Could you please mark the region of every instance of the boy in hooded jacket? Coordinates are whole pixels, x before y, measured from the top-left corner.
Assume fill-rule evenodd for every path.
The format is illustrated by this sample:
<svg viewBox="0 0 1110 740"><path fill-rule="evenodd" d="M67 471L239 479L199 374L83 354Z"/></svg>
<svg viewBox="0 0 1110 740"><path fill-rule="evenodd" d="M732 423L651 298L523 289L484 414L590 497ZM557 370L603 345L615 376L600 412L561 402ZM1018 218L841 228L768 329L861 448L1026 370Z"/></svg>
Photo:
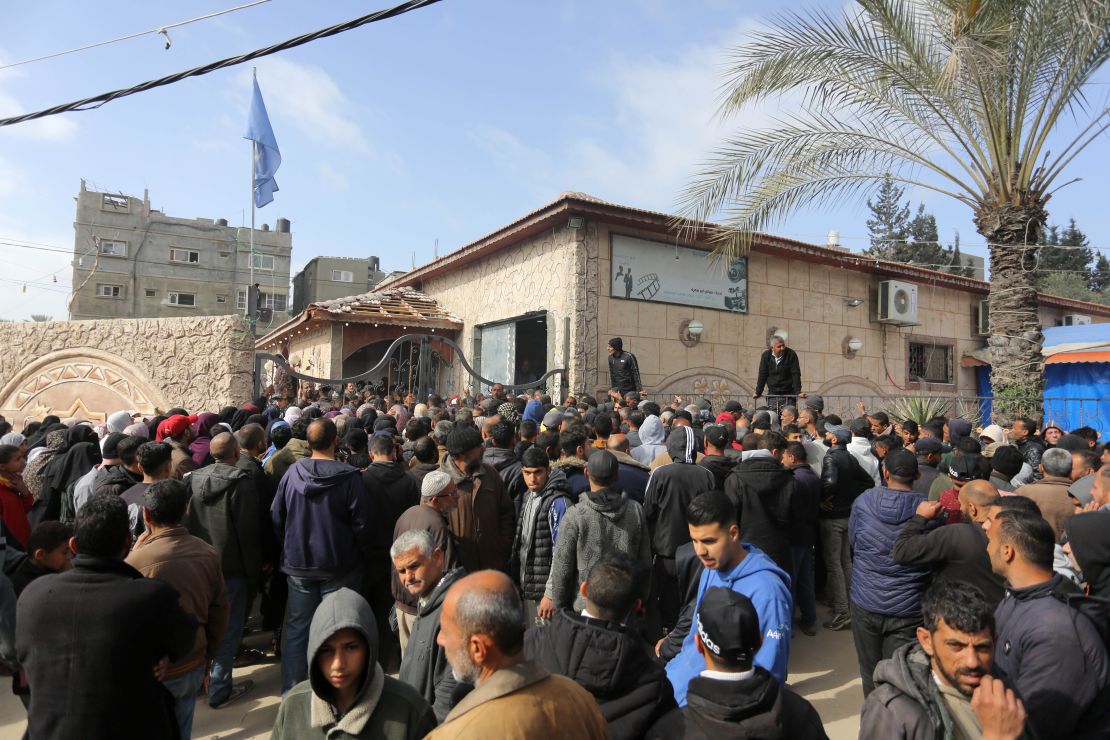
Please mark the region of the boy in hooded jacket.
<svg viewBox="0 0 1110 740"><path fill-rule="evenodd" d="M367 601L350 589L342 588L326 597L317 609L311 623L308 646L309 678L293 687L282 700L271 736L272 740L302 740L310 738L337 740L348 738L398 740L419 740L436 727L435 716L430 706L412 687L386 675L377 661L378 639L375 618Z"/></svg>

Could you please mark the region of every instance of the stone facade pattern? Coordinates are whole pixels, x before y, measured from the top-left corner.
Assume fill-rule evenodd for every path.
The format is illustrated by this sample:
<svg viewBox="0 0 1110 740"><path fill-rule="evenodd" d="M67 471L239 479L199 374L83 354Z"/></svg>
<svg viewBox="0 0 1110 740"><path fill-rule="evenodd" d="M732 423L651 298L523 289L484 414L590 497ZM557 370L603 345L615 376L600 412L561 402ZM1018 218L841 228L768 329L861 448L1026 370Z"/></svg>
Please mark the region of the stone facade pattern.
<svg viewBox="0 0 1110 740"><path fill-rule="evenodd" d="M473 364L476 360L473 350L477 326L514 318L530 312L544 310L548 315L548 368L564 366L565 318L571 318L569 344L571 351L569 370L571 388L596 372L595 357L590 357L587 348L595 342L578 338L592 333L596 339L596 312L577 300L587 289L586 278L591 265L585 245L590 243L589 231L564 228L531 237L512 247L425 280L421 288L464 322L464 329L456 340ZM460 363L455 363L446 393L460 392L471 383Z"/></svg>
<svg viewBox="0 0 1110 740"><path fill-rule="evenodd" d="M79 321L0 323L0 345L7 349L0 357L0 410L10 421L53 413L99 419L117 410L134 409L148 414L179 405L192 410L216 410L228 404L241 405L251 398L254 355L253 340L240 316Z"/></svg>

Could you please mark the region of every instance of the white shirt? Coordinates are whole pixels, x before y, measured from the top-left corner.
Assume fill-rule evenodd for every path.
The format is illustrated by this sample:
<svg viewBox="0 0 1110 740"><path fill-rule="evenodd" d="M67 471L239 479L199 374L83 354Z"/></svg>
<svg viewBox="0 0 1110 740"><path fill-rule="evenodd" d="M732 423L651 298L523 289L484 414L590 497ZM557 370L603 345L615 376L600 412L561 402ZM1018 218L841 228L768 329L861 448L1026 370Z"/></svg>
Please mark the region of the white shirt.
<svg viewBox="0 0 1110 740"><path fill-rule="evenodd" d="M731 672L721 672L708 669L701 671L700 675L707 678L726 681L740 681L745 680L754 676L755 672L754 668L749 670L737 673Z"/></svg>

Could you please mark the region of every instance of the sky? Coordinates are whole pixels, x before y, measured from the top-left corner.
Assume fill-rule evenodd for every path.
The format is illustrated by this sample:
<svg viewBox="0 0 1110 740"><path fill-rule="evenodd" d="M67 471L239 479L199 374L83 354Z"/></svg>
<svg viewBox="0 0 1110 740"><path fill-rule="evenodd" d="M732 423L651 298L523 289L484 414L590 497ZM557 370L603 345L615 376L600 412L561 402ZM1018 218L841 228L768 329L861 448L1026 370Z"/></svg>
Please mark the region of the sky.
<svg viewBox="0 0 1110 740"><path fill-rule="evenodd" d="M725 122L717 114L726 51L752 37L768 19L765 4L722 0L445 0L429 7L257 61L258 78L283 158L275 201L257 212L258 223L292 220L294 273L314 256L380 256L385 271L408 269L432 259L437 239L441 254L458 248L573 190L644 209L676 212L682 188L718 140L738 127L765 127L794 109L789 101L770 101ZM0 318L23 320L36 313L65 318L71 278L72 251L75 196L84 177L90 188L150 197L153 207L175 217L227 218L233 224L250 223L250 145L244 139L252 67L243 65L115 101L94 109L0 129ZM0 71L0 117L39 109L127 86L273 43L384 7L389 0L274 1L172 30L170 50L154 34ZM243 4L249 0L95 3L60 1L0 5L0 65L147 30ZM1074 217L1095 246L1109 245L1110 142L1104 137L1073 163L1069 174L1082 180L1060 191L1049 204L1052 223ZM834 227L854 252L866 247L866 204L854 203L830 209L804 209L770 231L821 245ZM966 207L925 190L907 193L937 216L942 241L959 232L964 252L986 254ZM842 3L816 1L796 6L837 10Z"/></svg>

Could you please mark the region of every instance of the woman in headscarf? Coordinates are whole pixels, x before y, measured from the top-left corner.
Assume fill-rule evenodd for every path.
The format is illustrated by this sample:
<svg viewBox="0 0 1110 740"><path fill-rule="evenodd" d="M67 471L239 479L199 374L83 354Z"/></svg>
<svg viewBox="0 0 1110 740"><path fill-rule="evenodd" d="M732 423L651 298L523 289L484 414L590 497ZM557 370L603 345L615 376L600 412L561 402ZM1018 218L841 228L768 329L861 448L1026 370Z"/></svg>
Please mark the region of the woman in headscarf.
<svg viewBox="0 0 1110 740"><path fill-rule="evenodd" d="M15 432L10 432L0 437L0 445L5 445L14 446L20 448L21 455L26 455L27 450L26 437L22 434Z"/></svg>
<svg viewBox="0 0 1110 740"><path fill-rule="evenodd" d="M126 411L118 411L108 416L106 422L107 433L118 432L123 432L132 422L132 418L130 412Z"/></svg>
<svg viewBox="0 0 1110 740"><path fill-rule="evenodd" d="M36 502L36 507L41 511L36 521L54 521L60 519L63 507L63 497L70 496L66 510L72 514L73 509L72 496L73 488L77 481L102 462L101 449L96 441L79 441L70 446L63 454L55 456L44 475L44 484L41 494Z"/></svg>
<svg viewBox="0 0 1110 740"><path fill-rule="evenodd" d="M25 550L31 527L27 516L34 502L33 497L27 489L21 475L25 462L22 454L17 446L7 445L0 445L0 518L3 522L5 530L19 548Z"/></svg>
<svg viewBox="0 0 1110 740"><path fill-rule="evenodd" d="M395 419L397 429L404 429L411 415L407 407L401 404L394 404L389 411L390 415Z"/></svg>
<svg viewBox="0 0 1110 740"><path fill-rule="evenodd" d="M54 457L66 449L66 434L68 430L62 424L56 424L51 426L45 436L45 444L30 451L27 465L23 473L23 478L30 491L37 499L41 493L44 483L44 475L46 467Z"/></svg>
<svg viewBox="0 0 1110 740"><path fill-rule="evenodd" d="M234 413L230 422L226 422L232 427L233 431L237 431L245 425L251 413L242 409L238 409Z"/></svg>
<svg viewBox="0 0 1110 740"><path fill-rule="evenodd" d="M150 439L149 432L149 428L141 422L132 424L125 428L122 432L128 436L133 436L142 438L148 440Z"/></svg>
<svg viewBox="0 0 1110 740"><path fill-rule="evenodd" d="M218 422L230 424L238 409L233 406L224 406L218 414Z"/></svg>
<svg viewBox="0 0 1110 740"><path fill-rule="evenodd" d="M1066 527L1067 539L1064 549L1081 573L1088 595L1106 598L1110 595L1110 513L1102 511L1077 514L1069 518Z"/></svg>
<svg viewBox="0 0 1110 740"><path fill-rule="evenodd" d="M203 412L198 415L197 420L194 424L194 438L189 447L194 463L199 467L206 466L214 462L209 453L210 444L213 433L213 428L219 421L218 415L210 412Z"/></svg>
<svg viewBox="0 0 1110 740"><path fill-rule="evenodd" d="M291 426L302 416L302 410L296 406L290 406L286 408L283 418L284 421Z"/></svg>
<svg viewBox="0 0 1110 740"><path fill-rule="evenodd" d="M69 428L62 424L57 416L47 416L35 432L28 431L26 435L28 438L28 450L33 450L45 446L46 437L49 432ZM28 463L33 458L28 457Z"/></svg>

